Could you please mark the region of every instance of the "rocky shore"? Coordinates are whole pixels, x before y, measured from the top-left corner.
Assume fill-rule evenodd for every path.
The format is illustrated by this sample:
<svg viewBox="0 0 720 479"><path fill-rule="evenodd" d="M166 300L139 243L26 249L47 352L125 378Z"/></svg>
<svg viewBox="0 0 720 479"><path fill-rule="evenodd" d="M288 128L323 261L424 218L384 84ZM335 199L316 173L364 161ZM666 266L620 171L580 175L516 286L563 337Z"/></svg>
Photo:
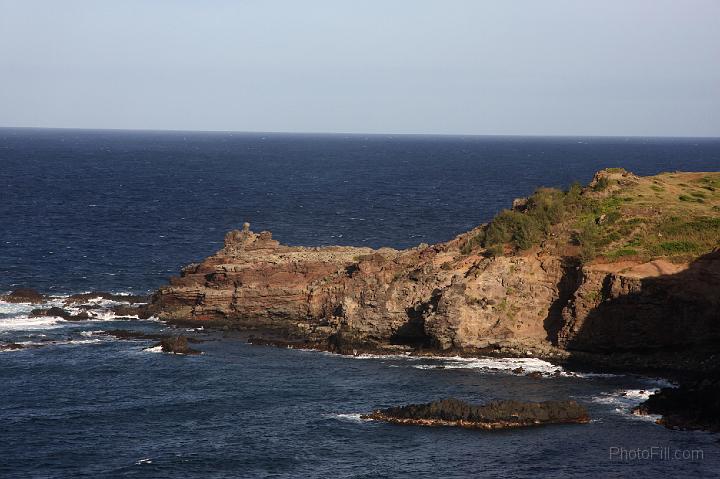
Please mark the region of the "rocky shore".
<svg viewBox="0 0 720 479"><path fill-rule="evenodd" d="M584 424L589 422L590 418L586 409L574 401L546 401L537 403L516 401L494 401L484 405L474 405L455 399L450 398L425 404L416 404L377 410L369 414L361 416L361 418L388 422L396 424L430 426L450 426L489 430L536 426L551 424Z"/></svg>
<svg viewBox="0 0 720 479"><path fill-rule="evenodd" d="M449 241L402 250L342 246L306 247L283 245L268 232L254 233L248 224L226 235L223 249L199 263L189 265L151 296L149 304L123 304L117 313L141 318L154 315L171 324L217 328L243 335L254 344L319 349L344 354L396 354L521 357L531 356L572 368L661 374L680 380L720 372L720 173L668 173L642 178L619 168L599 171L587 187L574 186L565 191L542 188L528 198L519 199L489 222Z"/></svg>
<svg viewBox="0 0 720 479"><path fill-rule="evenodd" d="M419 246L406 250L341 247L314 248L282 245L269 232L253 233L248 225L226 234L224 248L197 264L191 264L153 295L148 310L170 323L216 327L245 332L253 343L319 349L345 354L365 352L476 356L533 356L568 366L618 371L654 372L678 378L720 369L720 202L720 173L672 173L643 178L617 168L599 172L588 186L565 191L540 189L531 197L514 201L512 209L499 214L494 220L445 243Z"/></svg>
<svg viewBox="0 0 720 479"><path fill-rule="evenodd" d="M310 345L345 354L406 350L473 355L533 356L612 368L687 370L710 369L718 365L719 314L720 252L716 249L720 236L720 192L698 204L647 197L652 193L694 183L699 187L720 180L720 173L675 173L643 178L621 170L604 170L585 188L563 193L544 189L527 199L517 200L510 211L516 224L497 226L516 231L499 246L488 241L498 219L444 243L402 250L343 247L310 248L281 245L269 232L253 233L248 226L227 234L223 250L197 264L190 265L153 295L149 310L170 323L221 327L252 332L256 342ZM526 217L535 220L539 212L561 207L570 212L546 223L530 244L520 243ZM582 230L591 222L596 245L584 239ZM659 241L677 238L679 230L685 241ZM598 248L590 259L586 256L590 247ZM687 241L702 236L704 243ZM626 244L637 244L630 252ZM699 253L689 251L692 243Z"/></svg>
<svg viewBox="0 0 720 479"><path fill-rule="evenodd" d="M634 414L643 415L653 414L662 416L658 423L672 429L681 429L685 430L700 429L720 432L720 374L715 372L702 375L698 379L684 381L676 388L663 388L634 410Z"/></svg>

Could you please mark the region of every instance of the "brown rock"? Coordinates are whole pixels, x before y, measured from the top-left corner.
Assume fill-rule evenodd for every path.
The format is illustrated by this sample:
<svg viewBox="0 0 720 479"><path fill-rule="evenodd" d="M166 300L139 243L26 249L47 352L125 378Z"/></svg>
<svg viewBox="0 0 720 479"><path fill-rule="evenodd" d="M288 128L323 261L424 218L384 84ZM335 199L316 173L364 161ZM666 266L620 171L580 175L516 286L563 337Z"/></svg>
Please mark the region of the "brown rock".
<svg viewBox="0 0 720 479"><path fill-rule="evenodd" d="M481 429L501 429L552 424L565 424L569 423L582 424L590 422L590 418L586 409L574 401L547 401L538 403L515 401L494 401L484 405L474 405L452 398L424 404L411 405L378 410L360 417L398 424L433 426L452 426Z"/></svg>
<svg viewBox="0 0 720 479"><path fill-rule="evenodd" d="M161 346L163 352L175 354L190 355L194 355L201 354L201 351L193 349L188 346L188 339L182 335L161 340L162 341L154 346Z"/></svg>
<svg viewBox="0 0 720 479"><path fill-rule="evenodd" d="M41 303L45 301L45 296L37 291L33 289L29 288L18 288L10 293L1 297L1 299L7 302L12 303Z"/></svg>

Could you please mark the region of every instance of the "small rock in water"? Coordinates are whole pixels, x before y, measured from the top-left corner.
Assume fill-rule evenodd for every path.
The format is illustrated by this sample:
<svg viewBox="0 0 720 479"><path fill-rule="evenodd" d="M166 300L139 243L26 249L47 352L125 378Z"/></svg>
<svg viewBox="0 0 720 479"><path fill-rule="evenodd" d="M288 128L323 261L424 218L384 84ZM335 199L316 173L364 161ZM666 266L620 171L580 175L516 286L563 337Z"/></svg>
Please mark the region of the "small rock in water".
<svg viewBox="0 0 720 479"><path fill-rule="evenodd" d="M176 354L194 355L202 353L201 351L193 349L188 346L188 340L184 335L175 337L164 339L157 345L161 346L163 352L171 353Z"/></svg>

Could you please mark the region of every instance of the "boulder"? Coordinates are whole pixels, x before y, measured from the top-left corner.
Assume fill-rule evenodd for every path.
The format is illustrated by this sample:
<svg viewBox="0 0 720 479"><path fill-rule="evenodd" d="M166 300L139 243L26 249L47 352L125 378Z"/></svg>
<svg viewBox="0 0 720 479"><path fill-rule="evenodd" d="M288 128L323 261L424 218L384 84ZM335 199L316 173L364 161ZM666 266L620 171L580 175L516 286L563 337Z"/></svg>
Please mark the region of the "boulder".
<svg viewBox="0 0 720 479"><path fill-rule="evenodd" d="M178 336L174 337L166 338L154 346L161 346L163 352L176 354L193 355L201 354L201 351L193 349L188 346L188 339L184 336Z"/></svg>

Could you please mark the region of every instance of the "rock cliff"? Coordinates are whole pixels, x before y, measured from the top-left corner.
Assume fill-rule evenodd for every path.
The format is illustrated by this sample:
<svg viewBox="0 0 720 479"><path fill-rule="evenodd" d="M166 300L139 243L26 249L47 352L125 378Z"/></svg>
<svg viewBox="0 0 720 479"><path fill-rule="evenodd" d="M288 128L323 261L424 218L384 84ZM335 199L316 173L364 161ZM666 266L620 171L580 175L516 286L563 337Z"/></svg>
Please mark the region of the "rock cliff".
<svg viewBox="0 0 720 479"><path fill-rule="evenodd" d="M169 322L216 325L345 353L370 350L412 349L467 354L530 354L561 359L623 353L651 358L645 362L658 366L654 353L683 355L690 349L703 352L703 362L718 350L720 342L720 247L720 173L673 173L644 178L618 169L600 171L590 185L565 191L542 189L529 198L520 200L489 223L444 243L402 250L343 247L296 247L279 244L269 232L253 233L247 225L226 235L224 248L198 264L190 265L153 295L151 310ZM667 365L680 364L671 357Z"/></svg>

